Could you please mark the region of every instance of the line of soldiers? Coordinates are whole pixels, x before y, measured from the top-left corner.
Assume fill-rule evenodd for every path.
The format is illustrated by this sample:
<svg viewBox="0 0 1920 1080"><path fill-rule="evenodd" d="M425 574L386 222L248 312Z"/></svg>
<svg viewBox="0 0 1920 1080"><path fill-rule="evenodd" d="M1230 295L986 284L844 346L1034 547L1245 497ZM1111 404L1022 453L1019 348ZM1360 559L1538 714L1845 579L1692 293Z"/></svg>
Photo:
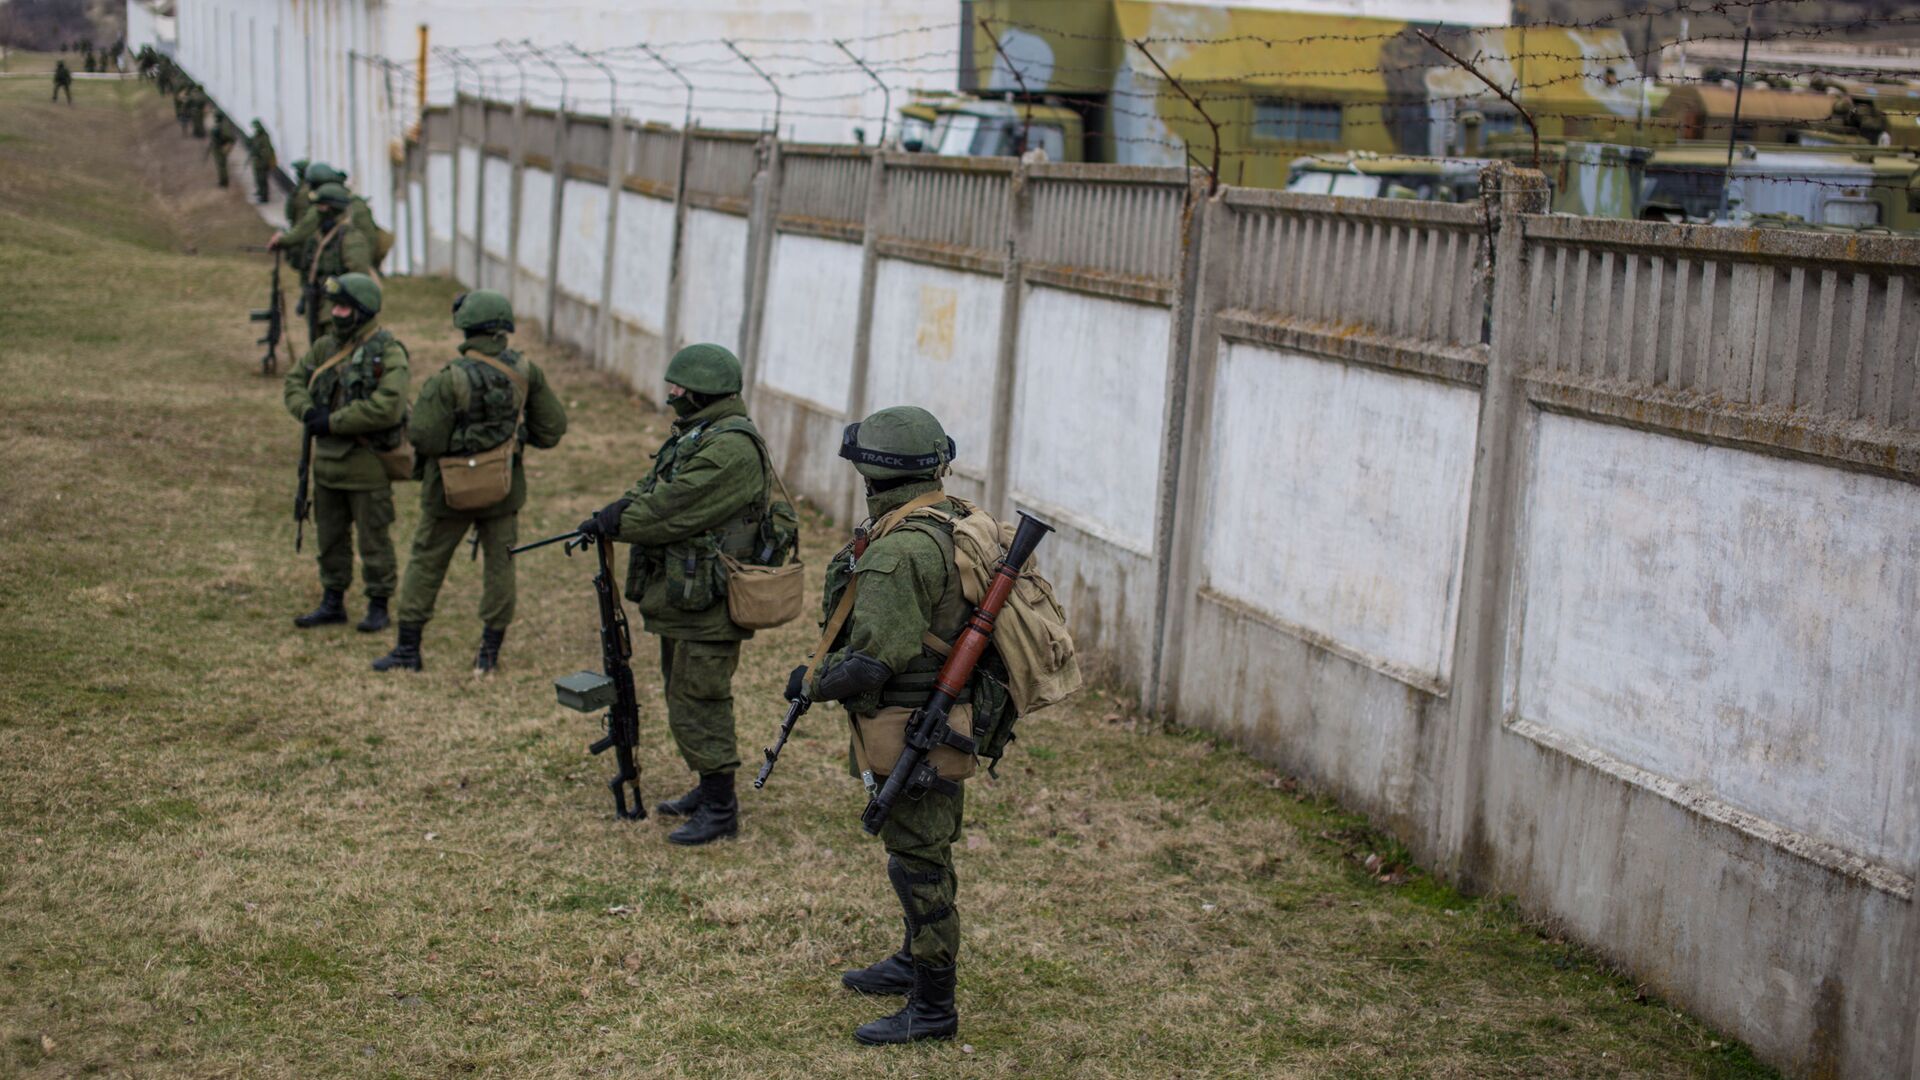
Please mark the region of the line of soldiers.
<svg viewBox="0 0 1920 1080"><path fill-rule="evenodd" d="M463 337L453 360L423 385L408 409L409 352L378 320L383 290L368 274L344 271L322 282L328 326L284 379L284 405L314 443L314 513L319 534L320 604L293 621L301 629L344 624L356 537L368 606L356 629L370 634L397 623L395 645L371 665L379 672L424 669L424 632L454 552L470 531L484 559L480 644L471 666L481 676L496 671L517 595L511 548L527 493L524 448L554 448L567 430L567 413L541 368L509 345L515 319L507 296L483 289L455 298L452 322ZM754 635L728 616L724 562L792 542L795 525L774 512L775 475L765 443L744 406L741 362L722 345L694 344L677 351L666 370L666 397L676 417L649 470L629 490L579 523L578 532L632 546L624 589L657 641L670 735L696 783L681 796L658 803L656 812L681 823L666 838L676 845L697 847L739 834L735 776L741 765L732 688L743 642ZM840 451L866 481L871 543L846 545L831 561L822 610L829 622L847 590L855 590L841 629L817 666L801 665L789 675L788 697L841 702L851 720L850 772L884 778L911 714L925 699L944 657L929 642L953 642L969 615L954 554L953 520L966 512L942 490L956 451L937 419L918 407L883 408L848 430ZM953 1037L958 1027L955 994L960 933L953 847L960 840L969 758L947 749L939 786L898 802L880 832L905 931L898 951L841 977L844 987L865 994L906 996L902 1009L858 1028L855 1038L874 1045ZM511 441L512 479L506 497L479 510L449 506L440 460L495 451ZM390 456L411 444L409 477L420 482L420 512L404 577L399 576L389 530L394 518Z"/></svg>
<svg viewBox="0 0 1920 1080"><path fill-rule="evenodd" d="M324 331L326 320L322 290L327 279L350 274L374 274L391 239L379 228L365 199L349 190L347 174L323 162L295 161L291 164L296 182L283 207L289 227L271 237L268 247L282 251L301 278L301 294L295 310L307 318L309 342L316 341ZM255 155L256 185L264 192L262 177L267 170ZM271 142L253 144L256 153L272 154ZM261 138L266 134L255 123Z"/></svg>
<svg viewBox="0 0 1920 1080"><path fill-rule="evenodd" d="M254 201L263 204L269 201L271 176L278 163L272 140L260 118L253 119L250 132L241 135L236 125L217 110L203 88L183 72L171 59L148 46L142 46L135 58L140 77L154 81L157 90L172 101L175 117L184 135L208 139L207 155L214 164L216 184L223 189L230 185L229 168L231 151L236 143L244 141L254 184ZM62 63L55 68L55 98L64 88L71 103L70 77ZM308 320L311 331L316 320Z"/></svg>

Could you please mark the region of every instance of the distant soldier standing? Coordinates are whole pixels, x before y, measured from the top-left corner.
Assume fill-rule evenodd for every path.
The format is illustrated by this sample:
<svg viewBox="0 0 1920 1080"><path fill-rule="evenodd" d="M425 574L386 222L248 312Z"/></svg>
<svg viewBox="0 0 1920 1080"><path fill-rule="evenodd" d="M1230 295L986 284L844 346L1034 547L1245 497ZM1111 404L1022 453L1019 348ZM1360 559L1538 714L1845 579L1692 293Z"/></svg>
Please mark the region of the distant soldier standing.
<svg viewBox="0 0 1920 1080"><path fill-rule="evenodd" d="M311 342L319 339L325 318L321 288L326 279L351 273L366 274L371 270L371 247L365 236L351 225L347 211L351 204L351 195L338 183L321 184L314 194L314 208L296 229L275 236L268 245L301 252L304 267L303 299Z"/></svg>
<svg viewBox="0 0 1920 1080"><path fill-rule="evenodd" d="M215 163L218 186L225 189L229 186L229 156L235 140L229 125L222 119L216 117L208 145L208 155Z"/></svg>
<svg viewBox="0 0 1920 1080"><path fill-rule="evenodd" d="M265 204L269 199L269 182L271 173L277 164L274 146L260 119L256 118L252 123L251 132L248 138L248 160L254 180L256 203Z"/></svg>
<svg viewBox="0 0 1920 1080"><path fill-rule="evenodd" d="M843 626L814 674L811 697L817 701L841 701L850 716L853 756L861 772L882 781L898 758L909 716L927 700L944 657L928 641L954 642L970 613L956 564L951 519L962 511L945 497L941 481L953 460L954 446L935 417L916 406L883 409L848 429L841 452L865 479L871 539L857 557L852 543L829 562L824 609L830 621L848 588L855 594ZM952 1037L957 1031L955 996L960 929L956 908L957 884L952 849L961 837L964 779L973 773L976 761L949 747L939 747L931 756L944 785L896 802L879 835L888 854L887 874L904 911L905 941L897 954L842 976L843 986L868 994L906 994L904 1009L858 1028L854 1038L869 1045ZM961 732L970 729L971 704L956 704L950 724ZM804 665L790 675L788 698L798 697L808 672Z"/></svg>
<svg viewBox="0 0 1920 1080"><path fill-rule="evenodd" d="M300 629L346 622L344 595L352 580L354 531L357 537L369 610L355 629L371 634L389 626L388 603L398 575L390 531L394 516L390 478L378 453L402 445L410 378L407 351L392 333L377 324L383 296L377 281L354 272L325 280L323 298L330 316L329 329L294 366L284 381L284 405L313 438L313 513L319 538L317 558L324 597L316 609L293 620Z"/></svg>
<svg viewBox="0 0 1920 1080"><path fill-rule="evenodd" d="M207 137L206 122L209 100L202 88L196 84L189 88L188 113L191 124L193 136L197 138Z"/></svg>
<svg viewBox="0 0 1920 1080"><path fill-rule="evenodd" d="M550 448L558 444L568 425L564 407L538 366L508 346L508 336L515 328L511 303L499 292L484 290L461 295L454 301L453 322L465 337L458 357L425 382L414 405L408 429L416 457L416 474L421 478L420 511L397 604L397 642L391 652L372 663L375 671L423 669L422 638L452 557L471 528L485 558L480 613L484 631L472 669L483 676L497 669L506 630L512 621L516 599L515 565L508 551L517 539L517 514L528 494L522 462L523 447ZM439 460L443 456L477 454L497 447L514 439L511 486L503 501L478 509L456 510L448 506Z"/></svg>
<svg viewBox="0 0 1920 1080"><path fill-rule="evenodd" d="M53 74L53 87L52 102L57 102L63 90L66 95L68 104L73 105L71 92L72 74L63 59L57 61Z"/></svg>
<svg viewBox="0 0 1920 1080"><path fill-rule="evenodd" d="M737 834L739 816L733 776L740 765L731 688L742 641L753 636L729 618L722 555L749 561L763 544L762 525L770 513L770 476L761 439L741 400L742 370L736 355L718 344L694 344L676 352L667 369L668 401L676 415L672 435L656 454L650 472L623 496L580 524L581 532L633 544L624 594L638 605L647 632L658 637L670 732L686 764L699 777L697 786L680 798L658 804L659 814L687 818L667 839L679 845L699 845Z"/></svg>

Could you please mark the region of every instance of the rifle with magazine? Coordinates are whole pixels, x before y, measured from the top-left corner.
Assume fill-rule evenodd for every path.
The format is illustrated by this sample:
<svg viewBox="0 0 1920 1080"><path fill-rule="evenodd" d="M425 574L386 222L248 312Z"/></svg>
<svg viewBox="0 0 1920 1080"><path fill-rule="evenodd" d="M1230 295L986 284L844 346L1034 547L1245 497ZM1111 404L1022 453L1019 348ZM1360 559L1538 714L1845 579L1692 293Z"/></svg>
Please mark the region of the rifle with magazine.
<svg viewBox="0 0 1920 1080"><path fill-rule="evenodd" d="M509 549L510 556L561 542L567 555L592 545L597 548L598 568L593 580L599 608L603 672L582 671L555 680L556 697L561 706L591 714L606 708L606 735L587 747L594 756L612 748L616 762L616 774L609 780L618 819L639 821L647 817L639 786L639 771L634 758L638 726L637 694L631 668L632 644L624 608L615 589L611 538L573 531Z"/></svg>

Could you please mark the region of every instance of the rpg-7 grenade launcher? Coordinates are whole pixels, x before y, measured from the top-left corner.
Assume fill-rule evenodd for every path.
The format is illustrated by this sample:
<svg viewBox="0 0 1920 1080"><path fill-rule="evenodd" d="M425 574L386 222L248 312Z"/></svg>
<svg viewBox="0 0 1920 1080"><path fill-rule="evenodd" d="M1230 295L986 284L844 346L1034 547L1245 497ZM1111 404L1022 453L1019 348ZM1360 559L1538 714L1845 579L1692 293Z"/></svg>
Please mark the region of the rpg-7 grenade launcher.
<svg viewBox="0 0 1920 1080"><path fill-rule="evenodd" d="M1020 522L1008 551L995 567L987 592L968 619L936 677L934 692L907 722L904 750L884 783L872 797L862 816L862 827L870 834L878 834L903 791L915 797L941 782L929 755L942 744L971 755L976 749L973 737L954 731L948 724L950 712L992 639L996 619L1017 584L1020 574L1051 527L1021 511Z"/></svg>

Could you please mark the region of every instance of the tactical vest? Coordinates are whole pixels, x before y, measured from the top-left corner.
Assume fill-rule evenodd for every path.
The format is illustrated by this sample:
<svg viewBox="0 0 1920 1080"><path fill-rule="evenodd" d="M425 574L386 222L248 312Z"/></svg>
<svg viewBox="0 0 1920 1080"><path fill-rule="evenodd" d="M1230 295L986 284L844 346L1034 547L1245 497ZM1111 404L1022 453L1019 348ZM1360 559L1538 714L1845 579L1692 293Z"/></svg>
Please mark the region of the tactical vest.
<svg viewBox="0 0 1920 1080"><path fill-rule="evenodd" d="M384 375L384 351L396 340L391 332L382 327L361 343L348 358L320 375L309 391L313 401L332 412L350 403L370 398ZM405 420L399 424L362 437L375 451L396 449L404 439Z"/></svg>
<svg viewBox="0 0 1920 1080"><path fill-rule="evenodd" d="M748 503L738 515L700 534L657 548L636 548L629 564L626 596L639 603L648 582L656 575L668 576L668 601L682 610L703 610L725 599L725 572L718 559L721 555L752 562L761 545L762 526L769 516L771 478L762 452L762 494ZM682 462L693 457L703 442L727 433L738 432L760 444L760 437L750 420L742 415L693 425L672 436L655 455L653 466L640 485L642 494L651 493L658 483L672 482Z"/></svg>
<svg viewBox="0 0 1920 1080"><path fill-rule="evenodd" d="M464 373L466 391L462 406L455 411L448 452L452 455L468 455L491 449L517 435L516 424L522 404L516 387L507 375L488 364L464 355L453 362L457 371ZM507 348L494 358L520 372L524 379L528 374L526 366L516 350Z"/></svg>
<svg viewBox="0 0 1920 1080"><path fill-rule="evenodd" d="M940 548L946 573L940 594L934 603L927 635L948 644L956 640L972 609L963 598L955 562L952 524L944 516L928 511L915 511L895 528L925 534ZM902 670L894 672L880 690L880 706L918 707L926 703L946 656L924 641L921 650ZM832 611L851 580L855 565L850 544L834 558L827 568L825 610ZM974 687L970 682L957 701L970 703Z"/></svg>

